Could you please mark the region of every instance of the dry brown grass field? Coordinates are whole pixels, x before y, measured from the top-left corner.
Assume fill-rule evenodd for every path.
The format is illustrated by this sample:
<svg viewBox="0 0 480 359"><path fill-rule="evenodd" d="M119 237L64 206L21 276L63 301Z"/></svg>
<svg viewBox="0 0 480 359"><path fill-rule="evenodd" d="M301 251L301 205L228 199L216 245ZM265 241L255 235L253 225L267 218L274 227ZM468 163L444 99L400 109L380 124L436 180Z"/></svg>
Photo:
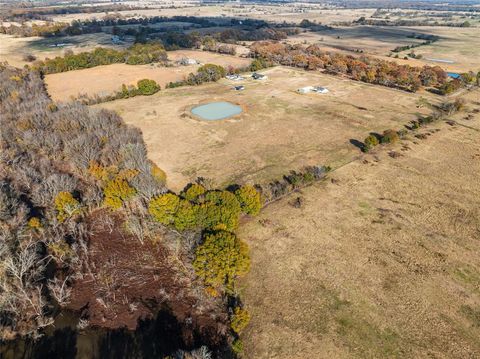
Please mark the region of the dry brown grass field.
<svg viewBox="0 0 480 359"><path fill-rule="evenodd" d="M90 51L99 46L119 49L127 47L133 43L132 39L127 38L124 44L113 45L111 41L111 35L104 33L95 33L68 37L49 38L33 37L15 37L11 35L0 34L0 61L6 61L13 66L22 67L29 62L24 60L24 56L30 54L34 55L38 60L42 60L48 57L53 58L57 56L63 56L66 50L70 50L76 53L86 51ZM55 47L51 46L60 43L65 43L69 46L59 47Z"/></svg>
<svg viewBox="0 0 480 359"><path fill-rule="evenodd" d="M172 67L167 67L158 65L142 65L112 64L111 65L99 66L88 69L70 71L62 73L52 74L45 76L45 81L48 90L53 99L57 101L66 101L84 94L94 97L94 95L105 96L121 89L122 84L131 85L136 85L137 81L145 78L155 80L163 89L167 83L183 80L190 72L195 72L199 66L195 65Z"/></svg>
<svg viewBox="0 0 480 359"><path fill-rule="evenodd" d="M441 130L422 140L411 138L393 147L379 149L333 172L327 180L305 189L265 208L260 216L243 225L240 235L250 244L253 268L244 283L242 294L252 315L251 324L243 335L247 358L478 358L480 353L480 262L477 254L480 250L480 114L474 118L454 126L441 123L420 132L427 132L435 128ZM290 203L299 196L305 200L302 208L294 208ZM477 103L469 107L480 108L478 91L469 97ZM392 159L391 150L401 155Z"/></svg>
<svg viewBox="0 0 480 359"><path fill-rule="evenodd" d="M48 90L53 99L64 101L77 97L81 94L105 96L121 89L121 84L131 85L136 84L138 80L145 79L145 78L155 80L163 89L168 83L182 80L190 73L195 73L200 65L179 66L167 67L153 64L143 65L111 64L112 65L99 66L91 68L60 73L45 76L45 81ZM184 57L192 58L202 63L212 63L223 66L228 66L241 67L249 65L251 61L250 59L199 51L189 50L169 51L168 56L170 60L177 61Z"/></svg>
<svg viewBox="0 0 480 359"><path fill-rule="evenodd" d="M363 16L368 17L374 13L375 9L326 9L320 4L309 4L307 9L304 5L292 4L287 4L282 6L278 6L251 4L244 4L240 6L237 4L232 4L201 6L196 6L192 4L185 6L180 5L176 8L170 8L160 7L156 5L148 4L149 9L131 10L115 12L125 17L146 16L176 16L188 14L188 16L209 17L223 18L224 17L239 17L252 18L275 22L280 19L293 23L299 23L304 19L320 22L324 24L329 24L340 21L353 21ZM54 16L53 19L60 22L70 22L74 20L83 20L95 18L100 19L108 15L104 12L84 14L71 14Z"/></svg>
<svg viewBox="0 0 480 359"><path fill-rule="evenodd" d="M297 169L305 165L324 164L336 166L346 163L358 155L358 149L351 144L350 140L363 140L370 131L382 131L389 128L399 129L418 114L428 112L425 108L417 108L416 104L421 96L437 101L431 94L413 94L316 73L281 67L275 67L263 72L269 76L267 81L256 81L248 79L242 82L223 80L214 84L165 90L148 97L137 97L98 105L118 112L126 122L141 129L149 151L149 157L168 173L170 188L179 189L199 176L216 179L220 185L240 181L265 181L277 178L292 169ZM244 112L234 118L218 121L201 121L190 116L190 108L195 105L215 101L228 101L242 105ZM330 93L301 95L295 92L299 87L317 85L328 87ZM235 91L231 88L240 83L245 85L245 91Z"/></svg>
<svg viewBox="0 0 480 359"><path fill-rule="evenodd" d="M369 26L356 26L354 27L336 27L331 30L301 33L295 36L289 37L288 42L293 44L297 43L318 44L326 50L350 52L357 50L363 50L365 54L370 55L397 62L414 66L428 65L433 66L437 65L448 71L466 72L471 70L477 72L480 68L480 27L465 28L443 27L391 27ZM408 50L398 53L399 59L386 57L395 47L420 43L424 41L406 37L414 33L439 36L440 40L429 45L413 48L414 54L421 54L424 58L402 60L412 50ZM447 63L431 61L430 59L450 60L454 63Z"/></svg>
<svg viewBox="0 0 480 359"><path fill-rule="evenodd" d="M412 32L418 32L422 30L427 33L441 37L439 41L427 46L422 46L414 49L415 53L423 56L422 60L413 60L413 61L431 65L437 64L446 69L452 71L458 71L463 72L471 70L476 71L480 71L480 27L464 28L432 27L411 27ZM430 61L427 58L450 60L454 62L453 64L447 64Z"/></svg>

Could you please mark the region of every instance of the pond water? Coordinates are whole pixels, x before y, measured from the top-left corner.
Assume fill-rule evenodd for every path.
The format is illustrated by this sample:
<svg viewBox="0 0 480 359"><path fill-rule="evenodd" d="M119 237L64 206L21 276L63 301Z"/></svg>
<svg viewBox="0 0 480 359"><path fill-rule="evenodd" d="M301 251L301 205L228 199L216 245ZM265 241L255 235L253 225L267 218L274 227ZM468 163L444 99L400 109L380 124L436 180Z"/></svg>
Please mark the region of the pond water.
<svg viewBox="0 0 480 359"><path fill-rule="evenodd" d="M191 111L193 114L199 117L204 120L211 121L220 120L228 118L241 113L242 112L242 108L229 102L213 102L207 104L194 107Z"/></svg>
<svg viewBox="0 0 480 359"><path fill-rule="evenodd" d="M460 78L460 74L452 72L447 72L447 75L450 77L455 79Z"/></svg>

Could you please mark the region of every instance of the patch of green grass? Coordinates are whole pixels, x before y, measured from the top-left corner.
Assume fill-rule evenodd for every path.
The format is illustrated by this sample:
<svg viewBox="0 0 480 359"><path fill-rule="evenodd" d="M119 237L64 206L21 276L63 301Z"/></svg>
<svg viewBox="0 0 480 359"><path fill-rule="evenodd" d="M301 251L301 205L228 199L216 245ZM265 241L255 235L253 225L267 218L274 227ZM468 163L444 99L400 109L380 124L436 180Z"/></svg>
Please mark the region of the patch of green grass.
<svg viewBox="0 0 480 359"><path fill-rule="evenodd" d="M363 318L356 312L352 310L342 311L336 318L337 332L341 338L352 351L360 353L362 357L397 358L402 357L402 344L399 335L393 330L389 328L381 329L374 324Z"/></svg>
<svg viewBox="0 0 480 359"><path fill-rule="evenodd" d="M370 214L372 213L374 209L370 204L366 202L361 201L357 203L360 209L359 213L361 216L365 216Z"/></svg>
<svg viewBox="0 0 480 359"><path fill-rule="evenodd" d="M470 266L466 265L466 266L459 267L454 269L453 274L456 280L473 288L474 292L480 292L479 287L480 289L480 273L474 268Z"/></svg>
<svg viewBox="0 0 480 359"><path fill-rule="evenodd" d="M460 312L471 322L474 327L479 328L480 328L480 308L474 308L468 305L462 305L460 308Z"/></svg>

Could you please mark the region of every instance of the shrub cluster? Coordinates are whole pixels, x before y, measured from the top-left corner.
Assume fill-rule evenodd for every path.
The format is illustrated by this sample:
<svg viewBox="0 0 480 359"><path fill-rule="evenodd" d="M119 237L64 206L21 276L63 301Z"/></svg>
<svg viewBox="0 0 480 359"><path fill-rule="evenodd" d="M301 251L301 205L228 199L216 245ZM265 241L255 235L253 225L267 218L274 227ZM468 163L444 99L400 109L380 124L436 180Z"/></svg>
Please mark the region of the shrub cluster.
<svg viewBox="0 0 480 359"><path fill-rule="evenodd" d="M151 199L149 205L149 212L157 221L165 225L171 226L180 231L189 230L224 230L233 232L237 229L239 218L242 213L252 215L257 215L262 205L261 194L252 186L247 185L240 187L235 193L225 190L207 190L199 184L193 184L188 186L178 195L171 193L166 193Z"/></svg>
<svg viewBox="0 0 480 359"><path fill-rule="evenodd" d="M213 64L206 64L199 67L196 74L190 73L186 79L182 81L171 82L165 87L170 88L174 88L182 86L191 85L198 85L202 84L206 82L213 82L217 81L222 78L226 75L226 70L222 66Z"/></svg>
<svg viewBox="0 0 480 359"><path fill-rule="evenodd" d="M161 90L161 88L156 81L149 79L142 79L137 82L137 86L133 85L128 85L122 84L121 90L109 95L103 96L96 94L92 97L85 94L78 97L74 100L81 102L82 104L89 105L97 104L112 101L119 99L124 99L133 97L141 95L146 96L152 95L156 93Z"/></svg>
<svg viewBox="0 0 480 359"><path fill-rule="evenodd" d="M383 144L394 143L399 141L400 137L399 132L389 129L384 131L382 135L371 134L365 138L362 150L364 152L368 152L375 147L381 143Z"/></svg>
<svg viewBox="0 0 480 359"><path fill-rule="evenodd" d="M407 129L411 130L415 130L423 126L445 118L446 117L464 109L465 103L463 99L456 99L450 102L446 101L435 107L435 110L430 116L420 117L416 120L411 121L409 126L405 126L406 128L397 131L390 129L384 131L382 135L375 134L371 134L365 138L362 149L363 152L368 152L380 143L385 144L398 142L402 138L408 133Z"/></svg>
<svg viewBox="0 0 480 359"><path fill-rule="evenodd" d="M198 277L201 278L206 285L212 288L224 288L230 293L233 291L236 278L247 273L250 265L250 260L248 252L248 246L236 237L236 235L230 232L220 230L210 233L206 233L203 237L203 242L195 249L195 258L193 262L193 266ZM237 323L242 320L238 317Z"/></svg>
<svg viewBox="0 0 480 359"><path fill-rule="evenodd" d="M308 166L299 171L291 171L288 175L284 175L282 179L271 182L266 185L259 185L258 188L266 202L268 203L278 199L294 191L311 184L324 178L331 168L327 166Z"/></svg>

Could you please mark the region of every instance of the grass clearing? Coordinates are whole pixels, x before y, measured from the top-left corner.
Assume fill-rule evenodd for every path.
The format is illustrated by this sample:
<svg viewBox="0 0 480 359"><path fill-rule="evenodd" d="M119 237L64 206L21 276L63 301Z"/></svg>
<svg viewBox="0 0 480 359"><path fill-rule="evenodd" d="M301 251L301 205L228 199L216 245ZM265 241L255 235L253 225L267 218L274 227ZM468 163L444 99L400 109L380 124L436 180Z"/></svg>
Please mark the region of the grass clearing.
<svg viewBox="0 0 480 359"><path fill-rule="evenodd" d="M117 49L122 49L131 45L133 42L133 38L127 38L124 43L116 45L112 44L111 39L111 35L104 33L94 33L75 36L56 37L52 38L30 37L15 37L11 35L0 34L0 57L1 61L7 61L11 65L21 67L29 63L24 60L24 56L30 54L34 55L39 60L43 60L48 57L53 58L59 56L64 56L65 50L70 50L76 53L93 50L96 47L105 47ZM65 43L69 46L56 47L52 45Z"/></svg>
<svg viewBox="0 0 480 359"><path fill-rule="evenodd" d="M45 77L45 81L49 93L55 101L66 101L72 98L76 98L81 94L86 94L92 97L95 95L105 96L121 89L122 84L131 85L136 85L137 81L143 79L150 79L154 80L164 89L168 83L183 80L191 73L196 73L200 65L177 66L167 67L158 64L138 65L131 65L123 64L114 64L47 75ZM184 57L195 59L201 63L212 63L223 66L230 64L235 67L239 67L248 66L252 60L249 59L200 51L188 50L167 52L171 61L177 61Z"/></svg>
<svg viewBox="0 0 480 359"><path fill-rule="evenodd" d="M258 218L244 225L240 234L249 243L252 253L252 271L244 283L246 303L253 315L251 325L243 336L248 358L329 358L333 357L364 358L475 357L480 354L478 315L480 296L476 287L480 265L474 254L480 250L480 184L477 179L480 174L478 133L467 127L440 125L440 131L415 145L409 141L411 149L403 152L403 156L393 159L385 152L366 155L331 174L332 179L302 190L305 205L300 209L287 205L292 198L286 198L267 207ZM362 214L358 210L369 207L376 209ZM459 221L458 213L464 213L465 220ZM478 115L471 122L478 124L480 119Z"/></svg>
<svg viewBox="0 0 480 359"><path fill-rule="evenodd" d="M436 97L429 94L413 94L317 73L282 67L276 67L263 72L269 76L267 81L256 81L248 79L240 83L245 85L245 91L235 91L231 88L241 82L222 80L218 83L166 90L149 97L138 97L101 104L97 106L115 110L130 124L139 127L143 132L150 158L169 174L169 187L179 189L199 176L214 178L221 184L250 181L267 181L277 178L291 170L308 165L328 164L335 167L348 162L358 155L358 149L350 142L354 140L362 141L369 131L382 131L388 128L399 129L419 113L425 113L426 109L415 107L420 95L436 101ZM190 116L190 108L198 104L216 101L226 101L243 106L243 113L231 119L207 122L194 119ZM306 85L322 85L331 91L327 94L315 94L299 95L295 90Z"/></svg>

